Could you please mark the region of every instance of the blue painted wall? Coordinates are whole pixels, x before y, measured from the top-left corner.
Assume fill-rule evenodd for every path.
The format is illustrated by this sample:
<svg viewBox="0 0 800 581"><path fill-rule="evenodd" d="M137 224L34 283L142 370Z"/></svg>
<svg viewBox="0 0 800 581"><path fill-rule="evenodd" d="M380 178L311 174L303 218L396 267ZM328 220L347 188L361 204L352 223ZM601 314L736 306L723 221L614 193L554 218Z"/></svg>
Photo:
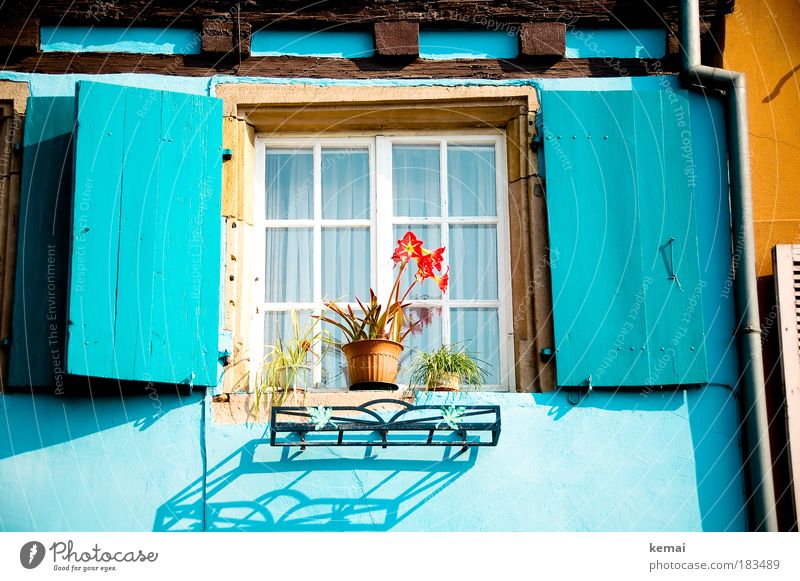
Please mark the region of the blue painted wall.
<svg viewBox="0 0 800 581"><path fill-rule="evenodd" d="M265 30L256 32L251 36L251 51L254 56L297 56L347 58L365 58L370 57L374 54L373 34L368 31L326 31Z"/></svg>
<svg viewBox="0 0 800 581"><path fill-rule="evenodd" d="M691 95L692 143L697 174L697 211L705 226L699 230L700 271L704 281L704 314L711 385L693 391L615 394L595 391L577 406L570 406L564 393L456 395L464 401L494 401L502 406L503 428L499 447L447 458L442 450L317 449L296 456L264 445L265 425L216 425L209 420L208 400L151 393L104 398L62 399L47 395L7 394L0 396L0 530L279 530L742 530L746 528L736 403L730 388L738 375L732 342L733 302L727 277L730 258L724 160L724 118L719 104ZM535 84L541 89L620 90L648 87L671 91L678 85L670 77L516 82L506 84ZM117 82L171 88L184 84L203 94L225 78L192 80L130 74ZM61 94L75 77L0 75L30 81L34 95ZM420 84L480 84L453 80L416 82ZM236 81L286 83L277 79L241 79ZM381 81L375 84L415 84Z"/></svg>
<svg viewBox="0 0 800 581"><path fill-rule="evenodd" d="M160 394L142 389L141 395L76 398L72 399L41 395L20 394L0 396L0 529L7 531L77 531L152 530L154 516L175 492L199 478L203 472L202 449L199 436L203 412L201 395L183 396Z"/></svg>
<svg viewBox="0 0 800 581"><path fill-rule="evenodd" d="M166 396L62 400L47 396L5 395L0 405L0 530L245 530L374 531L391 530L442 531L611 530L741 530L745 528L735 401L729 389L711 386L701 390L643 395L594 392L576 407L568 403L564 393L459 395L457 401L500 403L503 425L499 446L461 453L439 449L311 449L298 455L295 450L269 448L265 425L215 425L207 408L204 416L199 397ZM452 401L454 396L433 396L433 402ZM203 480L203 444L208 465Z"/></svg>
<svg viewBox="0 0 800 581"><path fill-rule="evenodd" d="M498 448L473 449L463 454L439 449L353 449L293 451L268 447L264 426L218 426L208 423L206 436L208 464L205 521L207 530L365 531L674 530L743 529L735 407L728 389L711 388L707 391L649 394L593 394L577 407L570 406L564 393L431 396L431 402L497 403L502 406L503 428ZM177 513L190 524L204 515L189 515L198 495L198 484L181 491L164 506L164 514ZM735 484L715 497L701 493L722 482ZM703 426L701 435L692 431L694 425Z"/></svg>
<svg viewBox="0 0 800 581"><path fill-rule="evenodd" d="M176 28L122 27L105 27L42 26L40 32L40 47L43 53L56 51L81 53L86 52L103 52L149 54L199 54L201 46L200 34L196 30Z"/></svg>
<svg viewBox="0 0 800 581"><path fill-rule="evenodd" d="M649 58L653 59L662 58L666 53L666 31L662 29L572 29L568 28L566 35L566 58Z"/></svg>
<svg viewBox="0 0 800 581"><path fill-rule="evenodd" d="M419 43L420 57L424 59L440 60L459 59L480 59L484 58L503 59L514 59L519 53L519 41L516 33L507 31L435 30L421 30L419 34Z"/></svg>

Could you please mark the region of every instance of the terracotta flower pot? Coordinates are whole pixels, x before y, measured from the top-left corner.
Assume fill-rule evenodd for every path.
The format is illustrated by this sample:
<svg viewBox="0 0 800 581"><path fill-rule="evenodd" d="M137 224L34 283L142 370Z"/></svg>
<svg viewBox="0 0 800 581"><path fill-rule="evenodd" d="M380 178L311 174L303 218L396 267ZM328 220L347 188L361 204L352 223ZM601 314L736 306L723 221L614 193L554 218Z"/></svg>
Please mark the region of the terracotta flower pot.
<svg viewBox="0 0 800 581"><path fill-rule="evenodd" d="M383 339L370 339L352 342L342 345L342 349L347 359L350 385L365 383L375 383L394 384L398 375L399 358L404 348L400 343Z"/></svg>
<svg viewBox="0 0 800 581"><path fill-rule="evenodd" d="M436 379L429 389L429 391L450 392L456 392L460 391L461 385L461 381L458 374L446 374Z"/></svg>

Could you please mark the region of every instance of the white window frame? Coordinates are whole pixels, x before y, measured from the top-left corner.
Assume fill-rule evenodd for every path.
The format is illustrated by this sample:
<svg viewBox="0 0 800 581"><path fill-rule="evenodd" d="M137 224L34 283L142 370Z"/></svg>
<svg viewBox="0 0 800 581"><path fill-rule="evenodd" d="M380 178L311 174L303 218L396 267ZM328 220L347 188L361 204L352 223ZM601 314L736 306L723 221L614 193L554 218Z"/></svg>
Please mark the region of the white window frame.
<svg viewBox="0 0 800 581"><path fill-rule="evenodd" d="M382 301L386 301L395 273L391 256L396 244L394 229L397 224L440 226L441 246L448 247L448 224L491 224L497 227L498 277L498 298L494 300L452 300L445 294L447 308L442 309L442 340L446 345L450 339L449 307L489 307L498 308L500 384L481 386L480 391L514 391L516 386L513 332L506 145L503 131L480 131L472 132L404 132L323 137L312 135L281 136L257 134L255 146L255 179L253 204L255 236L253 287L255 311L251 326L251 388L264 353L264 320L266 311L310 310L319 315L321 308L321 229L325 226L369 226L371 247L370 283ZM294 227L313 228L313 303L266 303L263 269L266 262L266 230L274 227ZM490 144L495 147L497 211L496 217L448 217L448 199L447 144L465 145ZM322 147L361 148L369 150L371 216L369 220L322 220L321 165ZM440 177L441 215L436 217L412 218L393 215L392 144L439 146ZM265 215L265 156L267 148L286 149L313 149L313 200L314 218L310 220L266 220ZM415 306L444 306L443 300L409 300ZM321 381L321 366L314 365L314 388L319 388Z"/></svg>

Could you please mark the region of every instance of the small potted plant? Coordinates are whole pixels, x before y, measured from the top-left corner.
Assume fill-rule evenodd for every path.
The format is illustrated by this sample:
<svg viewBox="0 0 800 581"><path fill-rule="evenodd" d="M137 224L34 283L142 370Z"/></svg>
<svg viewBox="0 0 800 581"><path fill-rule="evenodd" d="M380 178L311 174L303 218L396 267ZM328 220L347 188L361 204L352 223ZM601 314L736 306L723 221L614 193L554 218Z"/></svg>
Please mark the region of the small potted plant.
<svg viewBox="0 0 800 581"><path fill-rule="evenodd" d="M261 397L269 395L273 404L280 405L284 402L290 392L296 397L298 392L303 392L312 382L312 363L315 356L313 349L315 343L322 335L317 329L318 321L314 320L304 327L300 326L296 311L292 311L292 336L287 339L278 337L274 345L269 346L256 375L256 407L259 407Z"/></svg>
<svg viewBox="0 0 800 581"><path fill-rule="evenodd" d="M410 384L429 391L460 391L461 385L468 385L481 386L485 380L486 372L481 361L475 358L462 347L445 345L431 352L418 351L411 365Z"/></svg>
<svg viewBox="0 0 800 581"><path fill-rule="evenodd" d="M325 305L336 318L321 314L320 319L339 328L344 334L345 340L341 348L347 360L350 389L397 389L396 381L400 356L403 350L403 341L419 322L404 323L404 309L410 305L406 301L412 289L428 279L433 279L442 292L446 292L449 279L449 269L442 273L445 247L429 250L423 247L423 243L410 230L398 243L392 257L398 272L385 305L380 303L374 291L370 288L370 300L365 304L356 297L361 312L357 313L350 306L342 307L331 301L326 301ZM416 268L415 276L406 291L401 290L401 280L407 268Z"/></svg>

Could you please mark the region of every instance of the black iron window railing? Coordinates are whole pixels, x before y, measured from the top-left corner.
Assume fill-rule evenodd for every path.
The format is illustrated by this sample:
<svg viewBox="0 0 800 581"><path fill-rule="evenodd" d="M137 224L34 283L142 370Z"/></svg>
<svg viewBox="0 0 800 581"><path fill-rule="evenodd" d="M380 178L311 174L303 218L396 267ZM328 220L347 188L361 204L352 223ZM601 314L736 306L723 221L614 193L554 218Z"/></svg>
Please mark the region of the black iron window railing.
<svg viewBox="0 0 800 581"><path fill-rule="evenodd" d="M499 405L414 405L401 400L381 399L368 402L360 406L307 407L299 406L276 406L271 409L270 442L272 446L296 446L302 450L310 446L380 446L384 448L391 446L447 446L458 447L497 446L501 425Z"/></svg>

